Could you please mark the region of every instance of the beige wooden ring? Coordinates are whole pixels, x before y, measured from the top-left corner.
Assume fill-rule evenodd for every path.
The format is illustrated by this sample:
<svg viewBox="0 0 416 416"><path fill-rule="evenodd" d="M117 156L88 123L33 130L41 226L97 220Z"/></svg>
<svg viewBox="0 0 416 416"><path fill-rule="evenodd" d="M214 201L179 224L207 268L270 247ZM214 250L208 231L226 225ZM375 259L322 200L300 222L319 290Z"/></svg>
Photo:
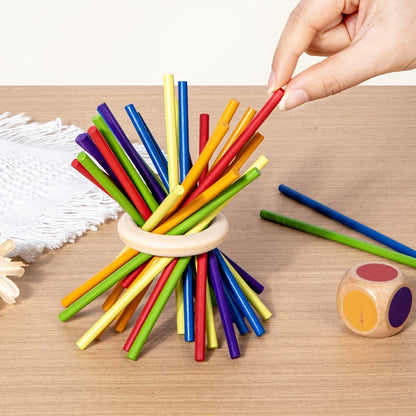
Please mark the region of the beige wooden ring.
<svg viewBox="0 0 416 416"><path fill-rule="evenodd" d="M141 252L162 257L182 257L191 256L207 252L216 248L226 239L229 229L228 219L220 212L214 219L209 227L199 233L186 235L166 235L156 234L145 231L138 227L126 212L120 218L118 222L118 233L121 240L128 246Z"/></svg>

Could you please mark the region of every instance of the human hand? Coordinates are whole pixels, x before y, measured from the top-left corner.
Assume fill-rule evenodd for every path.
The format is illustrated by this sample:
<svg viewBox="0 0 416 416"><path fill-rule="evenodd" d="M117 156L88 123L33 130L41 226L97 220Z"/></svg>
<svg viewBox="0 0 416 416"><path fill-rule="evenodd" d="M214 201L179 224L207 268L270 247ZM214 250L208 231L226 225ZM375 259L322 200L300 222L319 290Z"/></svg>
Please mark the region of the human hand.
<svg viewBox="0 0 416 416"><path fill-rule="evenodd" d="M304 103L338 93L375 76L390 72L408 70L416 68L416 31L414 25L416 18L416 0L301 0L292 12L283 31L274 54L269 82L269 93L287 85L285 94L279 106L283 110L292 109ZM298 59L305 52L312 55L329 56L325 60L308 68L292 78Z"/></svg>

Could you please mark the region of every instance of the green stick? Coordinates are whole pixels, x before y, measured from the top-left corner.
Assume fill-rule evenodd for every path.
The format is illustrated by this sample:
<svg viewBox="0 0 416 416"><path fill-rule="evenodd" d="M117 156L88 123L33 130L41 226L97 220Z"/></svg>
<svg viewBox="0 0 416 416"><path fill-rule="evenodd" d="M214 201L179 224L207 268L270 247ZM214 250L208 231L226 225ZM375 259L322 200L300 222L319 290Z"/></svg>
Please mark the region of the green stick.
<svg viewBox="0 0 416 416"><path fill-rule="evenodd" d="M166 233L168 235L181 235L191 228L204 218L209 213L220 206L231 198L243 188L253 181L255 179L260 176L261 173L259 169L253 168L243 175L236 181L229 186L216 197L202 207L192 215L180 223L175 227Z"/></svg>
<svg viewBox="0 0 416 416"><path fill-rule="evenodd" d="M97 115L91 119L104 138L119 161L134 184L152 212L156 210L159 204L157 202L130 160L120 144L107 125L102 117Z"/></svg>
<svg viewBox="0 0 416 416"><path fill-rule="evenodd" d="M152 255L143 253L139 253L105 279L99 283L61 312L58 316L63 323L73 316L113 286L119 281L135 270L152 257Z"/></svg>
<svg viewBox="0 0 416 416"><path fill-rule="evenodd" d="M131 347L127 355L131 360L136 360L151 331L173 291L177 283L183 274L191 258L192 257L183 257L179 258L178 262L169 277L145 321L141 329Z"/></svg>
<svg viewBox="0 0 416 416"><path fill-rule="evenodd" d="M371 253L376 255L411 267L416 268L416 258L391 250L342 234L335 232L310 224L269 211L265 210L261 210L260 213L261 218L286 226L311 234L330 240L349 246Z"/></svg>

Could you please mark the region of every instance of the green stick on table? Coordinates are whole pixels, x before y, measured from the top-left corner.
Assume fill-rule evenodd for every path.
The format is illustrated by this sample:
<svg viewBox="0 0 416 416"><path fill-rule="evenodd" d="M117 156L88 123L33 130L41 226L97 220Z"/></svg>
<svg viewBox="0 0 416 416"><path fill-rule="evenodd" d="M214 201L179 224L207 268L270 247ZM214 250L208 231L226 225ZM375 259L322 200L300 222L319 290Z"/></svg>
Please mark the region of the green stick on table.
<svg viewBox="0 0 416 416"><path fill-rule="evenodd" d="M286 226L311 234L327 239L346 245L365 251L390 260L415 268L416 268L416 258L382 247L342 234L332 231L304 222L288 217L263 209L260 213L261 218Z"/></svg>

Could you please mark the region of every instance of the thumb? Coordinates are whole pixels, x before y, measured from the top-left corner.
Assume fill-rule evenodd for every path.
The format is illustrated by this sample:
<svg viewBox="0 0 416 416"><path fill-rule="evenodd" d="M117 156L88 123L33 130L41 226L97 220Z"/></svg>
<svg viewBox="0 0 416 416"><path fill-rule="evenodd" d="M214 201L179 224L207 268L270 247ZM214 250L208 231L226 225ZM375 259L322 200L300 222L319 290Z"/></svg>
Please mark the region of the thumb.
<svg viewBox="0 0 416 416"><path fill-rule="evenodd" d="M380 51L374 51L374 45L361 45L353 44L345 49L312 66L301 72L289 81L286 87L284 96L279 104L280 110L289 110L299 106L307 102L326 97L338 93L384 72L383 70L378 71L377 68L381 68L379 61Z"/></svg>

